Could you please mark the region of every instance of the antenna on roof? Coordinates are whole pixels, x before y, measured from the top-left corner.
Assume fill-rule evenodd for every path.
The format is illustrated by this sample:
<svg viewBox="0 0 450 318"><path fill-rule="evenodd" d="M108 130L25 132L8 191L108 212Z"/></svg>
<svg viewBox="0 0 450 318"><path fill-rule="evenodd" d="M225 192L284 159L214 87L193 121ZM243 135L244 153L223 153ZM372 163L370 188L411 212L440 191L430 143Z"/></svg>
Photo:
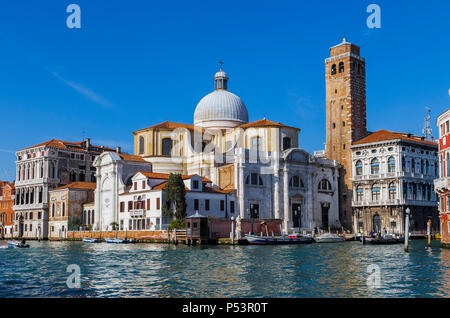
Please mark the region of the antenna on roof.
<svg viewBox="0 0 450 318"><path fill-rule="evenodd" d="M429 107L425 107L427 113L424 118L425 120L425 125L422 131L423 134L425 138L425 140L430 140L432 133L430 122L431 114L430 116L431 110Z"/></svg>

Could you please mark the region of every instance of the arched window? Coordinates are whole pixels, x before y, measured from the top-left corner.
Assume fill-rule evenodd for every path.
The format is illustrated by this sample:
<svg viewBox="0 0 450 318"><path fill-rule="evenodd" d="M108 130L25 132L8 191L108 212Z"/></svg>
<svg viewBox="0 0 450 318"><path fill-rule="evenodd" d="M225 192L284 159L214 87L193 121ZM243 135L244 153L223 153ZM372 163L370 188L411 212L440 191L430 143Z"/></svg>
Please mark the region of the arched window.
<svg viewBox="0 0 450 318"><path fill-rule="evenodd" d="M392 172L392 173L396 171L396 162L394 157L392 155L390 158L389 156L388 163L388 172Z"/></svg>
<svg viewBox="0 0 450 318"><path fill-rule="evenodd" d="M80 172L79 177L79 181L84 182L85 180L85 174L82 172Z"/></svg>
<svg viewBox="0 0 450 318"><path fill-rule="evenodd" d="M397 188L395 183L393 182L389 184L389 199L392 200L396 199L397 195Z"/></svg>
<svg viewBox="0 0 450 318"><path fill-rule="evenodd" d="M360 176L361 174L362 176L363 168L362 161L360 160L359 159L356 163L355 167L356 169L356 175Z"/></svg>
<svg viewBox="0 0 450 318"><path fill-rule="evenodd" d="M336 64L333 64L331 68L331 75L335 75L336 73Z"/></svg>
<svg viewBox="0 0 450 318"><path fill-rule="evenodd" d="M406 159L403 155L402 160L402 172L406 172Z"/></svg>
<svg viewBox="0 0 450 318"><path fill-rule="evenodd" d="M259 150L257 151L261 150L262 145L262 141L261 137L257 136L255 137L253 137L251 141L252 141L251 147L253 147L250 149L255 150Z"/></svg>
<svg viewBox="0 0 450 318"><path fill-rule="evenodd" d="M420 167L420 173L423 174L425 173L425 164L423 160L421 160Z"/></svg>
<svg viewBox="0 0 450 318"><path fill-rule="evenodd" d="M372 201L378 201L380 198L380 185L378 183L374 183L376 184L373 184L372 189Z"/></svg>
<svg viewBox="0 0 450 318"><path fill-rule="evenodd" d="M55 213L56 209L55 210L55 205L53 202L52 207L52 217L55 217Z"/></svg>
<svg viewBox="0 0 450 318"><path fill-rule="evenodd" d="M172 139L170 138L165 138L163 139L162 140L162 155L165 156L169 156L171 155L172 147Z"/></svg>
<svg viewBox="0 0 450 318"><path fill-rule="evenodd" d="M71 171L70 174L70 182L75 182L76 180L76 175L74 171Z"/></svg>
<svg viewBox="0 0 450 318"><path fill-rule="evenodd" d="M290 179L289 186L291 187L300 188L304 188L304 184L302 180L299 176L294 176Z"/></svg>
<svg viewBox="0 0 450 318"><path fill-rule="evenodd" d="M54 178L54 165L55 164L51 163L49 165L49 178Z"/></svg>
<svg viewBox="0 0 450 318"><path fill-rule="evenodd" d="M65 214L65 202L63 202L62 205L62 215L64 218Z"/></svg>
<svg viewBox="0 0 450 318"><path fill-rule="evenodd" d="M257 173L252 173L248 175L246 179L246 184L249 185L258 185L262 186L263 184L263 182L261 176Z"/></svg>
<svg viewBox="0 0 450 318"><path fill-rule="evenodd" d="M332 190L331 183L326 179L322 179L319 184L318 189L320 191L330 191Z"/></svg>
<svg viewBox="0 0 450 318"><path fill-rule="evenodd" d="M376 175L379 174L379 160L377 158L373 158L375 159L372 159L371 164L371 173L372 175Z"/></svg>
<svg viewBox="0 0 450 318"><path fill-rule="evenodd" d="M430 169L429 165L429 161L427 160L426 159L425 168L425 174L427 174L428 176L429 172L429 167Z"/></svg>
<svg viewBox="0 0 450 318"><path fill-rule="evenodd" d="M283 151L287 150L291 148L291 138L289 137L283 137Z"/></svg>
<svg viewBox="0 0 450 318"><path fill-rule="evenodd" d="M145 137L141 136L139 138L139 154L144 154L145 150L145 147L144 138Z"/></svg>
<svg viewBox="0 0 450 318"><path fill-rule="evenodd" d="M356 199L359 203L360 202L363 200L364 191L362 187L360 186L359 185L356 189Z"/></svg>
<svg viewBox="0 0 450 318"><path fill-rule="evenodd" d="M411 172L414 173L416 172L416 167L415 160L413 159L411 159Z"/></svg>
<svg viewBox="0 0 450 318"><path fill-rule="evenodd" d="M344 62L340 62L339 65L339 73L345 72L344 71Z"/></svg>

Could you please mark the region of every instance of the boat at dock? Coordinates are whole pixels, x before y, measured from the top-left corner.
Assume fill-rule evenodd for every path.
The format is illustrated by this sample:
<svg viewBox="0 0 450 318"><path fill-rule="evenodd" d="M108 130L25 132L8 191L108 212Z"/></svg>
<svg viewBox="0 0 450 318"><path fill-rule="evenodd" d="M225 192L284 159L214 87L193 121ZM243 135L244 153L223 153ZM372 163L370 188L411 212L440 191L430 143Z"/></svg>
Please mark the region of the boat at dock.
<svg viewBox="0 0 450 318"><path fill-rule="evenodd" d="M137 241L134 239L123 239L116 238L112 239L105 239L106 244L107 243L118 244L123 244L134 243Z"/></svg>
<svg viewBox="0 0 450 318"><path fill-rule="evenodd" d="M307 236L302 236L299 234L294 234L286 236L265 236L248 234L245 237L250 245L263 245L286 244L309 244L314 242L314 238Z"/></svg>
<svg viewBox="0 0 450 318"><path fill-rule="evenodd" d="M345 241L346 240L342 237L338 235L331 233L324 233L314 238L314 240L318 243L336 243Z"/></svg>
<svg viewBox="0 0 450 318"><path fill-rule="evenodd" d="M101 240L100 239L92 238L83 238L83 242L86 243L101 243Z"/></svg>
<svg viewBox="0 0 450 318"><path fill-rule="evenodd" d="M371 238L372 237L365 238L365 241L371 244L386 245L395 244L399 244L404 243L404 237L399 237L392 235L385 235L381 237Z"/></svg>

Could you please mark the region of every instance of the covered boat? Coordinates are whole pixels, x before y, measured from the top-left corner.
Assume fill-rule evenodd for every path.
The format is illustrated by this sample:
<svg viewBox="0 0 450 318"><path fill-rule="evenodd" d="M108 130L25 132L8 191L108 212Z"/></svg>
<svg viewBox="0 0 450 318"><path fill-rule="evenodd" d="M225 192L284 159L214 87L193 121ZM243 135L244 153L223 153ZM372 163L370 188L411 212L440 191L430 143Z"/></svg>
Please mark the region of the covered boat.
<svg viewBox="0 0 450 318"><path fill-rule="evenodd" d="M317 242L320 243L332 243L343 242L345 239L342 237L338 235L331 233L324 233L313 239Z"/></svg>

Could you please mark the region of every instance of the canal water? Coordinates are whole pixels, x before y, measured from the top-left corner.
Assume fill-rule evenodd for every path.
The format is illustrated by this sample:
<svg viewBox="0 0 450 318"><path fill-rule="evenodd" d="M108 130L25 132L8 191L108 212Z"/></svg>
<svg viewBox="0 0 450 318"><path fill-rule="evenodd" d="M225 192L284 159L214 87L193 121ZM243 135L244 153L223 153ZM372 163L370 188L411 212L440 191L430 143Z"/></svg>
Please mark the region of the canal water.
<svg viewBox="0 0 450 318"><path fill-rule="evenodd" d="M196 246L152 244L88 244L80 242L30 242L31 249L12 249L0 248L0 297L300 297L450 297L450 250L441 249L438 242L433 242L432 248L426 249L426 240L411 241L409 254L403 251L403 245L378 246L364 245L358 242L288 246ZM67 271L70 264L79 266L81 278L80 288L68 288L67 281L74 283L72 270Z"/></svg>

